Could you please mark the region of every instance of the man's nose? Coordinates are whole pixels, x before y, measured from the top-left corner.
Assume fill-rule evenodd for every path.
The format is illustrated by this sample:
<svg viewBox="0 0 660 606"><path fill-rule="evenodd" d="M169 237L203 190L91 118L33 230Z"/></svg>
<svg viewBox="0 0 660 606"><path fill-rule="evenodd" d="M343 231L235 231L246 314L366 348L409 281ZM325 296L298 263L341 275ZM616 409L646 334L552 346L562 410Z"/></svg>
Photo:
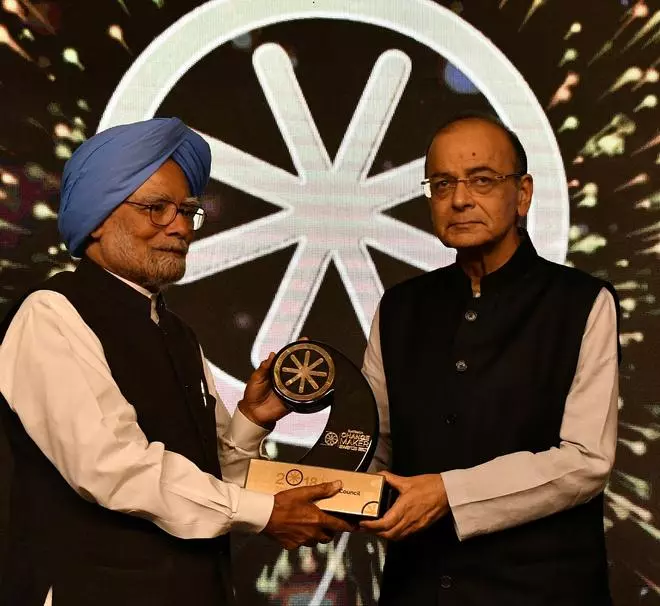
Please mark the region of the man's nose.
<svg viewBox="0 0 660 606"><path fill-rule="evenodd" d="M193 230L190 220L186 218L178 211L173 221L164 230L167 235L178 236L182 237L186 239L191 239Z"/></svg>
<svg viewBox="0 0 660 606"><path fill-rule="evenodd" d="M465 181L458 181L452 193L452 199L451 197L452 207L457 209L461 209L475 205L473 199Z"/></svg>

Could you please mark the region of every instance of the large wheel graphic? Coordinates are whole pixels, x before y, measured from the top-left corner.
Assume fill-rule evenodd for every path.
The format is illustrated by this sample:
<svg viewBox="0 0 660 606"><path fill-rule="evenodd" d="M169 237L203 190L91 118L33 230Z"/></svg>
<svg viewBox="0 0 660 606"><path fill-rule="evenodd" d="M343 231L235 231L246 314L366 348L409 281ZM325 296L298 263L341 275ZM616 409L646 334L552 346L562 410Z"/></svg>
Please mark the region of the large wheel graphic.
<svg viewBox="0 0 660 606"><path fill-rule="evenodd" d="M376 61L335 158L329 158L286 52L277 44L263 44L253 54L253 66L298 174L287 172L203 132L213 151L212 178L280 207L280 212L194 242L183 283L190 283L296 244L297 248L254 343L251 358L255 365L269 353L298 338L331 259L337 268L365 335L383 290L381 282L367 249L367 245L425 271L451 262L454 255L429 234L389 217L382 212L420 195L423 158L368 178L369 170L400 99L412 67L408 56L395 48L384 52ZM377 2L330 0L273 2L269 0L212 0L187 14L161 34L141 54L117 86L98 128L152 117L180 77L215 48L254 29L286 21L317 19L347 20L385 28L409 37L447 58L472 80L504 121L519 133L524 145L531 150L530 170L536 177L535 198L527 225L541 255L562 263L565 257L569 220L566 181L558 146L544 113L528 85L506 57L478 31L450 11L428 0L384 0ZM244 384L220 368L212 367L221 397L231 408L241 396ZM286 419L273 437L307 447L315 440L299 434ZM320 213L316 199L325 205L341 205L341 213ZM322 429L326 417L319 412L318 431Z"/></svg>

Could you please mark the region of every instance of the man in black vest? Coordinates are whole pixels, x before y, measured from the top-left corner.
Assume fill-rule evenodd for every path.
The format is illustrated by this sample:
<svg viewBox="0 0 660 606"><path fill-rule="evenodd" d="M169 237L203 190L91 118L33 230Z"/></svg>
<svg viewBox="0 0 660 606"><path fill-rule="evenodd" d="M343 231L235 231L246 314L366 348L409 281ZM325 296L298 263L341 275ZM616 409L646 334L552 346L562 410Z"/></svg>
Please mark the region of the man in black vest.
<svg viewBox="0 0 660 606"><path fill-rule="evenodd" d="M457 262L386 290L373 323L363 369L376 395L381 415L381 439L375 460L390 484L400 492L397 501L381 520L363 523L363 527L389 540L380 598L380 605L599 606L610 604L603 522L603 491L614 460L618 393L617 301L611 286L584 273L540 259L520 221L529 211L534 186L519 139L495 118L471 114L450 120L435 133L426 156L424 191L429 200L434 230L444 245L457 249Z"/></svg>
<svg viewBox="0 0 660 606"><path fill-rule="evenodd" d="M174 118L152 120L108 129L81 144L65 167L58 227L72 255L83 258L76 271L59 273L19 302L0 328L0 409L14 459L6 564L0 575L1 606L141 606L145 604L215 606L233 603L229 566L228 533L233 530L269 534L287 548L330 541L334 533L351 529L348 524L321 511L312 501L337 493L338 483L288 490L273 497L241 488L249 458L258 456L259 443L287 411L271 390L268 375L272 355L252 375L233 419L219 399L193 330L167 308L160 289L182 278L192 233L202 225L205 210L196 203L210 176L210 150L203 138Z"/></svg>

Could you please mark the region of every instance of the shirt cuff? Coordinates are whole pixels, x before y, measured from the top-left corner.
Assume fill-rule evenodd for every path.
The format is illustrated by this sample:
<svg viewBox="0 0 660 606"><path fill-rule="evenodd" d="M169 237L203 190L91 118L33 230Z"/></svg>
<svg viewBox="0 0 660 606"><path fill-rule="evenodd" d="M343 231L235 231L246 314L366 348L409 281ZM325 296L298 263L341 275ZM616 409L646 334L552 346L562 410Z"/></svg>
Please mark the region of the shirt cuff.
<svg viewBox="0 0 660 606"><path fill-rule="evenodd" d="M250 421L237 407L232 418L225 438L242 450L249 453L259 453L259 448L261 443L270 431Z"/></svg>
<svg viewBox="0 0 660 606"><path fill-rule="evenodd" d="M264 529L270 518L274 505L274 496L241 488L237 510L233 517L232 530L250 533L259 533Z"/></svg>
<svg viewBox="0 0 660 606"><path fill-rule="evenodd" d="M462 541L478 533L478 522L470 513L471 508L469 506L470 500L467 488L467 484L464 480L463 470L452 470L441 474L454 523L454 527L459 541Z"/></svg>

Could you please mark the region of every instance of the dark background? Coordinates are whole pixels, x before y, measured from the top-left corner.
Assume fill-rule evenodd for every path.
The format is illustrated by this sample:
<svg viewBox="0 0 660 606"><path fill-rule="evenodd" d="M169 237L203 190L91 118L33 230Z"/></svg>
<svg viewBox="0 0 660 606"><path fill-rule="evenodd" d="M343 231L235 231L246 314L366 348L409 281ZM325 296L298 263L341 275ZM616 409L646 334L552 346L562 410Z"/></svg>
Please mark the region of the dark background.
<svg viewBox="0 0 660 606"><path fill-rule="evenodd" d="M571 237L567 262L614 283L623 302L620 429L616 466L608 489L606 516L612 587L617 605L660 604L658 505L659 382L657 373L658 259L660 240L658 169L660 145L640 149L658 135L658 111L654 106L635 110L647 95L658 95L658 82L630 83L606 92L629 68L658 69L658 23L638 42L625 47L660 7L650 2L553 0L542 5L521 28L532 0L438 2L450 8L492 40L521 73L545 108L570 70L580 75L570 99L546 110L563 156L571 197ZM72 263L60 245L55 219L39 217L44 204L56 213L63 145L72 150L77 143L62 135L60 123L91 137L118 82L142 50L167 27L200 3L180 0L97 0L29 3L39 15L19 1L20 15L0 9L0 23L31 60L0 43L0 318L24 289ZM399 48L412 59L413 72L370 173L374 174L421 157L435 125L457 110L489 108L482 94L460 94L450 89L443 76L446 60L418 43L385 29L346 21L312 20L277 24L253 32L250 47L230 43L220 46L187 72L162 103L157 115L177 115L190 125L292 173L295 169L251 66L251 52L261 43L272 41L282 45L296 62L295 72L330 157L334 156L377 56L389 48ZM293 252L291 248L169 291L169 302L195 327L210 361L243 381L252 370L249 351ZM336 548L283 553L266 539L238 540L235 562L238 594L244 604L293 603L292 596L313 592ZM336 269L331 264L302 332L332 343L359 364L366 341ZM369 537L354 535L337 564L327 603L374 603L383 546ZM200 238L276 212L276 206L214 181L208 189L210 218ZM591 153L583 147L615 119L634 124L618 154ZM372 249L372 257L385 288L420 271L416 269ZM431 232L425 201L420 197L388 211L392 217ZM590 253L570 250L589 235L603 237L607 244ZM598 185L597 205L586 205L580 192L587 183ZM128 50L106 34L112 24L120 25ZM82 68L62 60L64 48L76 48ZM558 66L568 47L578 50L577 60ZM5 475L10 459L2 442L0 471ZM578 128L560 130L569 115L579 118ZM574 22L580 22L583 31L564 39ZM3 474L0 492L5 512L7 482ZM613 46L599 58L593 59L608 41ZM621 187L641 174L638 184ZM234 2L240 11L250 1Z"/></svg>

